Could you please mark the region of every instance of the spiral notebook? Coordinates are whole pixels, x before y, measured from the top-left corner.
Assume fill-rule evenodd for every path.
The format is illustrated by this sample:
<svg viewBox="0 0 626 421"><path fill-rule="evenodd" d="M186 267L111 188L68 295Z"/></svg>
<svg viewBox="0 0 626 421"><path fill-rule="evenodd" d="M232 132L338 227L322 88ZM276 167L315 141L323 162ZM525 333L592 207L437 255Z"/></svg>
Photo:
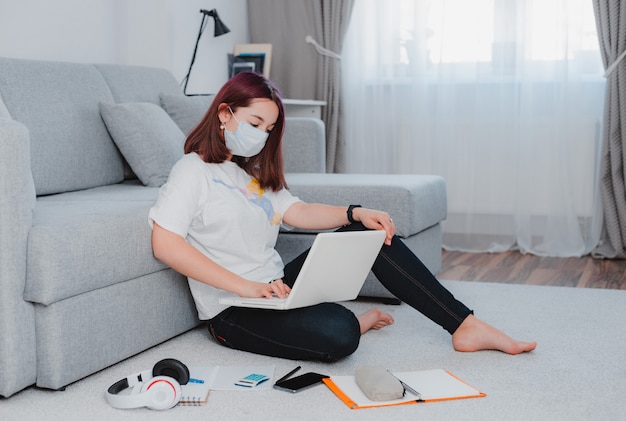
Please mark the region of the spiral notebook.
<svg viewBox="0 0 626 421"><path fill-rule="evenodd" d="M207 403L210 391L211 382L210 382L214 367L189 367L190 377L190 381L186 384L181 386L181 399L179 402L180 405L203 405Z"/></svg>

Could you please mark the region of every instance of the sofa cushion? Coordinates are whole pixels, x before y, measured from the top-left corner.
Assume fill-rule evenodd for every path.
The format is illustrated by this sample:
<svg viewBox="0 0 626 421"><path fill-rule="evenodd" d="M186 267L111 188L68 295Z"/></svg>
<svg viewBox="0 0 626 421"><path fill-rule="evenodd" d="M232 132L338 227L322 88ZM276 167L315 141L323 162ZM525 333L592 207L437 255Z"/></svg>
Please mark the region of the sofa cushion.
<svg viewBox="0 0 626 421"><path fill-rule="evenodd" d="M160 68L111 64L96 64L95 67L100 73L106 82L113 97L113 101L117 103L134 102L149 102L160 106L160 101L159 97L160 93L179 94L182 92L178 82L168 70Z"/></svg>
<svg viewBox="0 0 626 421"><path fill-rule="evenodd" d="M98 103L102 101L112 101L111 93L102 76L93 65L83 64L10 59L0 58L0 93L8 111L13 119L24 124L29 129L31 144L31 167L37 194L42 195L83 189L120 182L124 176L123 159L112 141L100 116Z"/></svg>
<svg viewBox="0 0 626 421"><path fill-rule="evenodd" d="M287 117L285 123L285 131L282 143L282 147L284 162L284 168L285 172L302 173L326 173L326 165L325 128L323 121L319 119L307 117Z"/></svg>
<svg viewBox="0 0 626 421"><path fill-rule="evenodd" d="M159 187L166 182L172 167L183 155L183 149L184 135L163 109L153 103L125 103L119 104L101 103L100 108L102 116L113 139L134 172L144 185L152 187Z"/></svg>
<svg viewBox="0 0 626 421"><path fill-rule="evenodd" d="M182 131L187 134L191 131L202 118L208 109L215 95L187 96L180 94L169 94L161 93L160 100L161 105Z"/></svg>
<svg viewBox="0 0 626 421"><path fill-rule="evenodd" d="M292 193L306 202L321 203L336 205L360 204L361 206L387 211L393 219L399 236L405 238L422 231L444 220L447 214L447 197L445 179L437 175L379 174L330 174L291 173L286 175L286 180Z"/></svg>
<svg viewBox="0 0 626 421"><path fill-rule="evenodd" d="M151 231L146 218L158 195L158 188L146 188L137 181L80 191L38 198L33 215L33 225L29 234L27 257L27 275L25 293L26 300L46 305L63 299L161 270L166 266L154 258L151 246Z"/></svg>

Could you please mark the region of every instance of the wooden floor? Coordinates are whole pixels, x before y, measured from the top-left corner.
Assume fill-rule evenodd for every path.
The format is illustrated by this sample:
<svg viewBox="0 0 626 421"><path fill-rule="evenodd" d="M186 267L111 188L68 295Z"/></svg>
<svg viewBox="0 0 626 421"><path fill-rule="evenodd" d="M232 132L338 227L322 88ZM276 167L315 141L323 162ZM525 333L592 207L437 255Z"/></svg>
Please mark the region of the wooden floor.
<svg viewBox="0 0 626 421"><path fill-rule="evenodd" d="M516 251L512 251L500 253L467 253L444 250L442 256L442 268L437 274L437 279L448 280L458 280L536 285L545 285L589 288L626 289L626 260L613 260L595 259L591 257L575 258L541 257L528 254L524 255Z"/></svg>

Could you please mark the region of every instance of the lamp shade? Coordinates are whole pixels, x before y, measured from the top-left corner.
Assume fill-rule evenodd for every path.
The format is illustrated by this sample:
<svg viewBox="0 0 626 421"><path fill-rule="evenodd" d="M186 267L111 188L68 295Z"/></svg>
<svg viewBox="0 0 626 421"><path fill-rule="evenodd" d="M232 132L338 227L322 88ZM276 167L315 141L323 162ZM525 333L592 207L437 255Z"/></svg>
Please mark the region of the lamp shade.
<svg viewBox="0 0 626 421"><path fill-rule="evenodd" d="M215 20L214 35L216 37L227 33L231 31L230 30L219 18L220 17L215 17Z"/></svg>
<svg viewBox="0 0 626 421"><path fill-rule="evenodd" d="M230 30L221 20L216 10L217 9L213 9L206 13L208 14L208 15L214 18L214 37L220 36L229 32L230 32Z"/></svg>

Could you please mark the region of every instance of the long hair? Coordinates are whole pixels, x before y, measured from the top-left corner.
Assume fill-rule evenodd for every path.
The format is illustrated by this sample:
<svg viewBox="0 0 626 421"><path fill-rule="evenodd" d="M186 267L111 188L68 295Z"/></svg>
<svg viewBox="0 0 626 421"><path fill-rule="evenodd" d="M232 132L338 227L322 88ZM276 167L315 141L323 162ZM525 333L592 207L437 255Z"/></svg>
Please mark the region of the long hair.
<svg viewBox="0 0 626 421"><path fill-rule="evenodd" d="M265 146L259 154L249 158L237 156L232 156L232 161L238 165L257 180L262 188L276 191L287 187L284 176L282 152L282 139L284 131L284 108L280 93L273 83L260 74L252 72L240 72L225 83L216 95L203 118L187 137L184 147L184 153L196 152L206 163L221 163L228 159L230 152L225 143L219 120L218 114L225 106L220 107L221 103L227 105L234 111L240 107L248 107L255 99L268 99L273 101L278 107L279 112L277 120L267 139Z"/></svg>

